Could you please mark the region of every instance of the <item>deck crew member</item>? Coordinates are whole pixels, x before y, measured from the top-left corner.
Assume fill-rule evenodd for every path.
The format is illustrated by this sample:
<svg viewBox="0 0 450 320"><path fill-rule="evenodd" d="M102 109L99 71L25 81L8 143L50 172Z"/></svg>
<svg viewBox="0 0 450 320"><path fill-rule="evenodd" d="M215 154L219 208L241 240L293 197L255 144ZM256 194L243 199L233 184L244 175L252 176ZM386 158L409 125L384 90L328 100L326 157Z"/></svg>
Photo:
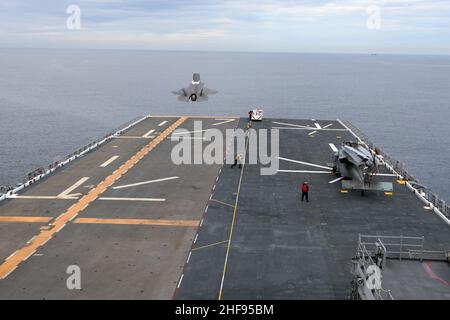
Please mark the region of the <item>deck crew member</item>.
<svg viewBox="0 0 450 320"><path fill-rule="evenodd" d="M239 164L239 168L242 168L242 156L239 154L235 157L234 164L230 167L233 168L238 164Z"/></svg>
<svg viewBox="0 0 450 320"><path fill-rule="evenodd" d="M248 113L249 117L249 122L253 121L252 120L253 112L253 110L250 110Z"/></svg>
<svg viewBox="0 0 450 320"><path fill-rule="evenodd" d="M302 195L301 200L301 202L302 200L303 202L306 197L306 202L309 202L309 187L308 182L305 181L302 185L301 188Z"/></svg>

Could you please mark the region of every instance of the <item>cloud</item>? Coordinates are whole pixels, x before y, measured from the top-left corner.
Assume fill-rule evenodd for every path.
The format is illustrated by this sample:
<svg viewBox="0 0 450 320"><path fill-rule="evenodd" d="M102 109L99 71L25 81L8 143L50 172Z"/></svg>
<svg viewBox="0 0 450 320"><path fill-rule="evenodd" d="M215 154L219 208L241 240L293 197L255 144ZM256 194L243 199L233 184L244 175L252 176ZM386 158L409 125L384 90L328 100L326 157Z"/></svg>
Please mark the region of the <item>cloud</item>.
<svg viewBox="0 0 450 320"><path fill-rule="evenodd" d="M450 41L450 2L446 0L262 0L255 1L245 0L130 0L43 0L39 1L25 0L0 1L0 42L5 46L31 46L88 47L97 46L115 48L127 47L168 49L186 48L227 50L312 51L352 51L357 46L361 50L386 49L391 42L408 42L408 49L415 45L422 50L425 43L435 50L439 45ZM66 7L71 4L78 4L82 11L82 31L68 31L66 27ZM365 25L368 18L367 7L374 5L381 7L382 28L378 31L368 30Z"/></svg>

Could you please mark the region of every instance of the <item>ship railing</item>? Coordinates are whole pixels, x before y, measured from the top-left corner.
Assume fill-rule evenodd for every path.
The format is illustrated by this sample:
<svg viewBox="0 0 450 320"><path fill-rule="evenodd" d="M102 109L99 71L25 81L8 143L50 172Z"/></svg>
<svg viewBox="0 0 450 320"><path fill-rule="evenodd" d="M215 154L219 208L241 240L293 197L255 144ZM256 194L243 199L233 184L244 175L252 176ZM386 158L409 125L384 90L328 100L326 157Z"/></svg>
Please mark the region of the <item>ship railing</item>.
<svg viewBox="0 0 450 320"><path fill-rule="evenodd" d="M116 137L121 135L133 127L150 117L150 114L145 116L137 117L112 131L103 137L92 142L65 157L63 160L57 161L51 164L46 168L39 168L31 172L23 179L22 183L19 183L16 187L6 186L0 188L0 201L4 200L12 195L37 182L50 174L54 173L55 171L81 157L102 145L108 141ZM3 195L1 190L7 190Z"/></svg>
<svg viewBox="0 0 450 320"><path fill-rule="evenodd" d="M450 261L450 252L425 250L423 249L425 240L424 237L396 236L385 236L363 235L359 234L356 259L352 259L353 265L352 272L354 276L352 283L358 284L357 293L361 299L373 299L377 300L394 299L390 291L381 287L377 290L368 290L364 287L365 281L369 276L366 271L370 265L375 265L379 267L382 274L386 266L386 258L403 260L402 259L425 261L423 260L446 261ZM355 297L355 289L352 285L352 297Z"/></svg>
<svg viewBox="0 0 450 320"><path fill-rule="evenodd" d="M357 277L361 277L366 280L368 276L366 272L371 265L375 265L380 267L380 272L382 272L383 267L378 264L373 258L375 254L376 250L370 250L372 244L375 249L376 244L372 242L364 242L367 241L372 241L372 236L359 235L357 253L354 268L359 268L353 275ZM361 295L368 299L383 300L394 300L390 290L380 287L379 289L369 290L366 288L362 288L360 292ZM365 287L365 280L363 280L360 285ZM385 251L386 249L380 240L379 242Z"/></svg>
<svg viewBox="0 0 450 320"><path fill-rule="evenodd" d="M411 259L414 254L420 252L424 252L424 246L425 238L423 237L397 236L381 236L363 235L359 235L358 248L364 247L367 252L372 256L376 254L378 245L382 245L384 248L386 254L386 258L395 258L401 260L405 258Z"/></svg>
<svg viewBox="0 0 450 320"><path fill-rule="evenodd" d="M408 253L410 254L410 259L414 259L422 261L426 260L443 261L448 261L449 255L449 253L445 251L441 251L423 250L412 250Z"/></svg>
<svg viewBox="0 0 450 320"><path fill-rule="evenodd" d="M391 290L386 290L388 289L381 288L380 290L376 290L375 292L375 296L377 300L395 300L391 292Z"/></svg>
<svg viewBox="0 0 450 320"><path fill-rule="evenodd" d="M382 150L378 150L386 166L390 171L398 176L398 178L404 180L407 187L409 189L426 205L438 215L450 226L450 206L448 204L429 188L419 183L419 181L406 170L405 164L397 160ZM355 137L359 139L361 143L365 144L373 152L375 152L376 145L359 129L349 121L342 121L338 120L343 126L348 128Z"/></svg>

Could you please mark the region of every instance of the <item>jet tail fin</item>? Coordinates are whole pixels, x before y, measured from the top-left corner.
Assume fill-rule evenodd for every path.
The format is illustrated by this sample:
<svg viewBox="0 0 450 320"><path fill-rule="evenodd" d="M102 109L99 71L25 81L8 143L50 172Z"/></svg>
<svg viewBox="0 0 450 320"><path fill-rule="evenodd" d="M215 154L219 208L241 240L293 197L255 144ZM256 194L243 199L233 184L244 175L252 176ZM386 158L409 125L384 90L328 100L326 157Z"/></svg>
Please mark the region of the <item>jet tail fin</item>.
<svg viewBox="0 0 450 320"><path fill-rule="evenodd" d="M200 82L200 74L198 73L194 73L193 76L193 82L198 82L196 83Z"/></svg>

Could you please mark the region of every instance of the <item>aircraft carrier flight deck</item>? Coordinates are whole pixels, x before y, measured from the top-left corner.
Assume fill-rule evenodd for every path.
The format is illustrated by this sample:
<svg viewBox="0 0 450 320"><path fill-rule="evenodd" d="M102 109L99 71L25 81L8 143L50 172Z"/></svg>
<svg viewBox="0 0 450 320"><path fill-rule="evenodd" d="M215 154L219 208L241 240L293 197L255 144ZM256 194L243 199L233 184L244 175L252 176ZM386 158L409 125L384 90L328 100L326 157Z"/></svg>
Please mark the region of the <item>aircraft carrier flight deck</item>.
<svg viewBox="0 0 450 320"><path fill-rule="evenodd" d="M450 226L447 218L419 199L405 180L387 166L380 167L379 178L393 184L393 191L366 191L362 197L359 191L345 189L330 168L334 152L344 142L359 139L343 121L310 119L265 119L253 122L252 128L279 129L279 167L276 175L260 175L261 165L244 162L241 168L223 164L173 164L170 153L178 140L172 134L177 129L195 130L193 121L202 121L203 130L246 128L248 119L236 117L150 116L112 137L102 144L19 191L9 192L0 203L0 299L322 299L450 299ZM69 266L78 266L81 274L81 289L69 290L67 283ZM382 283L371 287L365 282L374 275L368 271L373 263L381 271ZM301 202L300 186L305 180L310 184L309 202Z"/></svg>

